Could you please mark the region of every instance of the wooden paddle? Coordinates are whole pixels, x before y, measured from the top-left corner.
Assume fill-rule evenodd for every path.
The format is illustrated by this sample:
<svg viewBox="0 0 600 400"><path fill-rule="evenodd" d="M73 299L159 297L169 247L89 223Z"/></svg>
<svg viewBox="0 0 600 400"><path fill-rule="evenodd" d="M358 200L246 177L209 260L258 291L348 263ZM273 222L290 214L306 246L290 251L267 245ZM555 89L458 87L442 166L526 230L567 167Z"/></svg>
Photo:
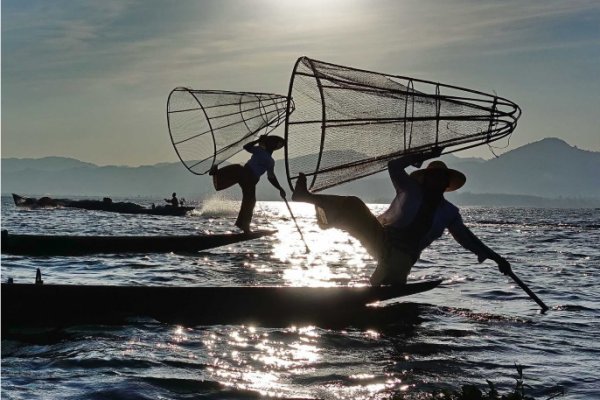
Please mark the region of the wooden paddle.
<svg viewBox="0 0 600 400"><path fill-rule="evenodd" d="M282 196L282 198L284 201L287 207L291 217L292 218L299 233L301 238L305 245L306 254L307 253L311 252L310 251L308 246L306 242L299 226L293 214L288 202L286 198Z"/></svg>
<svg viewBox="0 0 600 400"><path fill-rule="evenodd" d="M512 270L506 274L511 277L530 297L532 299L542 308L542 313L546 312L549 308L544 302L540 299L528 288L526 284L521 281L515 274Z"/></svg>

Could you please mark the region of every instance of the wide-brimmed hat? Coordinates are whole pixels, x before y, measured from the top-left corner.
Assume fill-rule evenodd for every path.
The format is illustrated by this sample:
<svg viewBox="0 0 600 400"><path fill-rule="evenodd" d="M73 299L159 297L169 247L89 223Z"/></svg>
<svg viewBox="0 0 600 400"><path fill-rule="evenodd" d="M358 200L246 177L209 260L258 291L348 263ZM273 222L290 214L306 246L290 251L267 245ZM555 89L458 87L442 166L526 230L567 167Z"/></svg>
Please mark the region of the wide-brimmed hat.
<svg viewBox="0 0 600 400"><path fill-rule="evenodd" d="M260 138L260 142L264 144L265 146L275 150L281 149L284 145L285 143L285 139L279 136L273 135L271 136L261 136Z"/></svg>
<svg viewBox="0 0 600 400"><path fill-rule="evenodd" d="M435 160L429 163L426 168L414 171L409 175L421 183L423 183L425 175L430 172L435 171L443 170L447 172L449 180L449 184L445 190L447 192L453 191L458 189L464 185L466 181L466 176L462 173L456 170L448 168L444 162Z"/></svg>

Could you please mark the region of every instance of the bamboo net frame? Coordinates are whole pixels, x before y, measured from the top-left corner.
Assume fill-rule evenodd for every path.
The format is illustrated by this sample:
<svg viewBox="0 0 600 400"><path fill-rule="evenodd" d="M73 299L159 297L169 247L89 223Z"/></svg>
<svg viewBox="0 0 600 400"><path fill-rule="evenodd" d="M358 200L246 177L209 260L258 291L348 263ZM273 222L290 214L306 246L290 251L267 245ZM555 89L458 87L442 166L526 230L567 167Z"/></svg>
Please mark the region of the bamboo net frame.
<svg viewBox="0 0 600 400"><path fill-rule="evenodd" d="M167 122L171 141L179 158L187 169L195 174L202 175L210 171L212 166L220 164L242 150L245 144L254 140L260 135L268 135L284 121L286 112L293 112L294 104L288 104L287 97L278 94L213 90L196 90L183 87L178 87L170 92L167 102Z"/></svg>
<svg viewBox="0 0 600 400"><path fill-rule="evenodd" d="M295 112L285 114L285 154L287 179L291 188L301 171L309 177L309 190L318 191L379 172L387 168L387 161L412 153L417 153L441 147L448 153L474 147L504 138L514 131L521 113L519 106L505 98L470 89L402 76L364 70L301 57L296 61L289 84L288 98L294 100Z"/></svg>

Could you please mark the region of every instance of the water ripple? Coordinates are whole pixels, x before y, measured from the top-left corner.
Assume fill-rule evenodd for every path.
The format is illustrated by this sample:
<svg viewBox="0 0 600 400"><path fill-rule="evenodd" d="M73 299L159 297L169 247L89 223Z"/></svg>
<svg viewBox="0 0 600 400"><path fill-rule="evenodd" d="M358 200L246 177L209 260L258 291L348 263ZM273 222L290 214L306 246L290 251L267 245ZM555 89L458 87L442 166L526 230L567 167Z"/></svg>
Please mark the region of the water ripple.
<svg viewBox="0 0 600 400"><path fill-rule="evenodd" d="M381 322L367 328L326 329L308 326L281 328L235 325L182 327L139 318L117 326L90 325L51 330L2 331L2 397L9 399L38 398L75 399L129 398L133 399L256 398L266 395L284 398L383 398L401 394L416 399L425 391L490 379L501 388L514 388L514 363L525 366L525 383L531 385L530 394L543 396L558 384L566 389L566 399L593 398L600 390L596 374L599 369L600 295L595 289L600 283L600 221L596 210L502 209L467 207L462 211L465 220L482 240L512 263L514 272L552 308L543 315L535 303L490 261L478 265L476 257L459 246L446 234L423 253L409 278L415 280L444 278L443 285L434 290L390 303L403 306ZM45 283L224 286L255 285L365 285L376 264L363 248L345 233L334 229L323 231L316 227L313 207L292 203L294 213L312 252L307 254L283 202L258 202L255 224L279 231L275 236L193 254L142 254L69 257L25 257L2 254L2 280L12 277L16 282L33 282L37 268L41 268ZM61 209L47 210L18 210L3 197L2 228L17 233L112 235L178 235L232 231L237 205L215 200L196 213L184 218L121 215ZM374 211L382 211L385 206L373 205Z"/></svg>

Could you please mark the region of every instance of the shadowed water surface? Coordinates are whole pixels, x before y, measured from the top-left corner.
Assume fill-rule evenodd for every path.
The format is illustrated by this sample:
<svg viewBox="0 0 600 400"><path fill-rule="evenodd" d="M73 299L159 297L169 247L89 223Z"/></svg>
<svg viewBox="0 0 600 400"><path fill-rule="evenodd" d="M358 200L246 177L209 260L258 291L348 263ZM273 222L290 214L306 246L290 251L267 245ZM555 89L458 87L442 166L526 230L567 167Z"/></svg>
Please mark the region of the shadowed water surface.
<svg viewBox="0 0 600 400"><path fill-rule="evenodd" d="M600 365L600 295L597 288L600 283L600 220L597 210L578 210L463 208L463 219L490 247L509 258L515 271L552 309L541 315L536 306L514 282L500 274L493 263L477 264L476 257L460 247L447 234L425 251L411 275L411 280L445 278L443 287L402 300L407 313L420 315L418 319L402 317L372 329L349 327L342 331L313 326L292 326L278 329L255 326L176 326L138 318L120 326L89 325L57 330L19 331L2 338L2 399L90 399L123 398L131 399L256 398L265 395L287 398L385 398L402 392L407 398L423 398L425 391L474 383L482 386L488 378L503 388L514 387L515 363L525 366L525 380L531 395L544 396L548 388L558 384L565 389L567 399L598 398ZM357 242L339 230L319 230L311 206L291 204L311 250L307 255L283 202L259 202L255 225L279 230L276 235L195 254L98 255L77 257L29 257L2 255L2 282L11 277L17 282L33 282L36 268L41 268L46 283L179 286L272 285L308 286L365 285L375 264ZM96 235L176 235L233 231L237 203L213 201L184 218L116 214L65 209L25 210L15 208L8 197L2 200L2 228L14 233ZM372 205L373 211L382 211L384 206Z"/></svg>

